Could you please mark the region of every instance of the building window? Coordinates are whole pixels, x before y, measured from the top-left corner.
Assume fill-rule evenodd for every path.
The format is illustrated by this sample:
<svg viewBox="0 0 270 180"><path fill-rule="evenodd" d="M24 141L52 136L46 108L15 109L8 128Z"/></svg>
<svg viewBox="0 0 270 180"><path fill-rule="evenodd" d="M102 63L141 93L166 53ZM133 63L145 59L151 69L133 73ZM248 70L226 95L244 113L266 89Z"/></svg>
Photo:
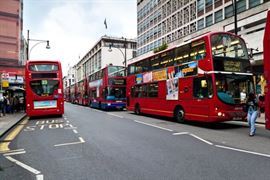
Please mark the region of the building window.
<svg viewBox="0 0 270 180"><path fill-rule="evenodd" d="M246 0L239 0L237 3L237 13L240 13L246 10Z"/></svg>
<svg viewBox="0 0 270 180"><path fill-rule="evenodd" d="M208 27L212 25L213 23L213 15L212 14L206 17L206 27Z"/></svg>
<svg viewBox="0 0 270 180"><path fill-rule="evenodd" d="M260 0L249 0L249 8L252 8L260 4Z"/></svg>
<svg viewBox="0 0 270 180"><path fill-rule="evenodd" d="M227 6L225 9L225 18L229 18L229 17L233 16L233 5L229 5L231 6Z"/></svg>
<svg viewBox="0 0 270 180"><path fill-rule="evenodd" d="M206 7L211 6L213 4L213 0L205 0L205 3Z"/></svg>
<svg viewBox="0 0 270 180"><path fill-rule="evenodd" d="M197 11L199 12L204 10L204 0L197 0Z"/></svg>
<svg viewBox="0 0 270 180"><path fill-rule="evenodd" d="M216 12L215 13L215 23L217 23L223 20L223 13L222 9Z"/></svg>
<svg viewBox="0 0 270 180"><path fill-rule="evenodd" d="M203 18L199 20L198 23L198 30L205 28L204 27L204 19Z"/></svg>

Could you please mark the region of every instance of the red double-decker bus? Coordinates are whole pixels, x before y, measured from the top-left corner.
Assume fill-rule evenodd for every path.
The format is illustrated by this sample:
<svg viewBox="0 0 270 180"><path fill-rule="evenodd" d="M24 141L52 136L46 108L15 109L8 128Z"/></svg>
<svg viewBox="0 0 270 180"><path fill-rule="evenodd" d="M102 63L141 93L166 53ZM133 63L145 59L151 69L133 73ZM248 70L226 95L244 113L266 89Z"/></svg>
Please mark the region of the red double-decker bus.
<svg viewBox="0 0 270 180"><path fill-rule="evenodd" d="M88 82L87 78L86 78L82 80L77 83L78 89L77 94L77 98L78 104L86 106L89 105L88 89Z"/></svg>
<svg viewBox="0 0 270 180"><path fill-rule="evenodd" d="M266 129L270 129L270 10L268 13L266 25L264 37L264 75L266 80L265 95L265 115Z"/></svg>
<svg viewBox="0 0 270 180"><path fill-rule="evenodd" d="M26 112L28 116L32 117L32 116L55 115L62 115L64 112L64 102L63 91L62 72L61 65L60 61L27 61L25 68L26 97Z"/></svg>
<svg viewBox="0 0 270 180"><path fill-rule="evenodd" d="M164 116L173 117L179 122L186 120L209 122L218 122L230 120L245 120L246 114L243 110L243 105L249 92L254 92L254 88L246 44L240 37L230 33L218 32L204 35L188 43L170 48L157 53L150 57L145 58L133 63L129 64L128 68L127 85L127 109L133 111L137 114L143 113Z"/></svg>
<svg viewBox="0 0 270 180"><path fill-rule="evenodd" d="M72 103L76 103L76 86L77 85L73 84L71 85L70 86L70 102Z"/></svg>
<svg viewBox="0 0 270 180"><path fill-rule="evenodd" d="M90 107L93 107L103 109L124 109L126 106L126 83L125 68L120 66L116 66L110 65L94 73L89 76L89 103Z"/></svg>

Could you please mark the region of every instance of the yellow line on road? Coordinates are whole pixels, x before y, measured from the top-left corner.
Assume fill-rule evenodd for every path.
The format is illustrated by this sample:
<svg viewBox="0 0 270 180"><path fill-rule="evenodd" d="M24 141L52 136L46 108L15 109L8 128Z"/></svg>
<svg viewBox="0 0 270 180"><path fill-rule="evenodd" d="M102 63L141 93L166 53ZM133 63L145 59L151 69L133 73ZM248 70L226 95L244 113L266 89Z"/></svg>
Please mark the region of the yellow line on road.
<svg viewBox="0 0 270 180"><path fill-rule="evenodd" d="M28 118L27 118L23 120L23 122L16 126L16 128L6 136L6 137L3 141L5 142L0 143L0 153L4 153L5 152L10 151L9 146L9 145L14 138L15 140L15 138L20 132L24 127L24 125L26 125L28 121Z"/></svg>

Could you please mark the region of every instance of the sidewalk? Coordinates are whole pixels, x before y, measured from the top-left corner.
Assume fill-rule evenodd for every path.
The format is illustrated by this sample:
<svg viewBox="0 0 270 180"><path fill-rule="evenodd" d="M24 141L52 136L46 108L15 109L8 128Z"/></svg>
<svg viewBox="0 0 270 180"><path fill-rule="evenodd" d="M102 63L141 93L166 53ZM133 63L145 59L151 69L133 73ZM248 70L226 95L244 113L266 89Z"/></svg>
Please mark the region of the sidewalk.
<svg viewBox="0 0 270 180"><path fill-rule="evenodd" d="M21 120L26 116L26 114L21 112L22 113L6 114L6 116L4 116L0 117L0 138L9 130L14 126Z"/></svg>

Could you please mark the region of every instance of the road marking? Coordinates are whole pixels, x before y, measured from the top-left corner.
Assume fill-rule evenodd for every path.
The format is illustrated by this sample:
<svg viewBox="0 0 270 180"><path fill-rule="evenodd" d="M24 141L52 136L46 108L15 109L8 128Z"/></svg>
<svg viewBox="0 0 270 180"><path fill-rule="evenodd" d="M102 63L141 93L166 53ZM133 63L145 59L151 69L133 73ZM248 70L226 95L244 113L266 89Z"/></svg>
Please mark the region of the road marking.
<svg viewBox="0 0 270 180"><path fill-rule="evenodd" d="M84 143L85 142L83 138L81 137L79 137L80 142Z"/></svg>
<svg viewBox="0 0 270 180"><path fill-rule="evenodd" d="M41 174L37 175L36 176L36 180L43 180L44 178L45 177Z"/></svg>
<svg viewBox="0 0 270 180"><path fill-rule="evenodd" d="M217 147L225 149L234 150L235 151L247 153L257 155L267 157L269 158L270 156L269 154L258 153L256 152L244 150L230 147L219 145L214 145Z"/></svg>
<svg viewBox="0 0 270 180"><path fill-rule="evenodd" d="M41 173L41 172L23 163L9 156L6 156L7 159L16 164L29 171L37 175Z"/></svg>
<svg viewBox="0 0 270 180"><path fill-rule="evenodd" d="M176 135L174 136L179 135L185 135L190 133L188 132L179 132L177 133L173 133L173 135Z"/></svg>
<svg viewBox="0 0 270 180"><path fill-rule="evenodd" d="M210 142L201 138L200 137L193 134L191 134L189 135L197 139L210 145L212 145L214 144Z"/></svg>
<svg viewBox="0 0 270 180"><path fill-rule="evenodd" d="M5 156L10 156L14 155L23 154L27 152L25 151L19 151L17 152L13 152L2 154Z"/></svg>
<svg viewBox="0 0 270 180"><path fill-rule="evenodd" d="M78 144L85 143L85 140L81 137L79 137L79 142L75 142L67 143L59 144L53 145L56 147L62 146L71 145Z"/></svg>
<svg viewBox="0 0 270 180"><path fill-rule="evenodd" d="M26 125L28 121L28 118L26 118L21 124L17 125L15 129L7 135L7 137L3 140L6 142L0 143L0 152L5 152L10 150L9 147L10 142L17 136L24 127L25 123Z"/></svg>
<svg viewBox="0 0 270 180"><path fill-rule="evenodd" d="M95 109L91 109L94 111L99 112L103 112L103 111Z"/></svg>
<svg viewBox="0 0 270 180"><path fill-rule="evenodd" d="M15 150L11 150L3 152L0 152L1 153L9 153L21 151L24 151L24 149L17 149Z"/></svg>
<svg viewBox="0 0 270 180"><path fill-rule="evenodd" d="M173 130L165 128L151 124L145 123L140 121L134 120L135 122L149 126L153 127L164 130L172 132Z"/></svg>
<svg viewBox="0 0 270 180"><path fill-rule="evenodd" d="M116 116L114 117L125 118L122 116L111 113L106 113L109 115Z"/></svg>
<svg viewBox="0 0 270 180"><path fill-rule="evenodd" d="M76 134L78 134L78 131L74 129L73 132Z"/></svg>
<svg viewBox="0 0 270 180"><path fill-rule="evenodd" d="M62 146L71 145L80 144L84 142L78 141L80 142L76 142L66 143L53 145L56 147Z"/></svg>
<svg viewBox="0 0 270 180"><path fill-rule="evenodd" d="M241 125L249 126L248 123L249 122L243 121L231 121L226 123L228 124ZM256 126L259 127L265 127L265 125L256 123Z"/></svg>

